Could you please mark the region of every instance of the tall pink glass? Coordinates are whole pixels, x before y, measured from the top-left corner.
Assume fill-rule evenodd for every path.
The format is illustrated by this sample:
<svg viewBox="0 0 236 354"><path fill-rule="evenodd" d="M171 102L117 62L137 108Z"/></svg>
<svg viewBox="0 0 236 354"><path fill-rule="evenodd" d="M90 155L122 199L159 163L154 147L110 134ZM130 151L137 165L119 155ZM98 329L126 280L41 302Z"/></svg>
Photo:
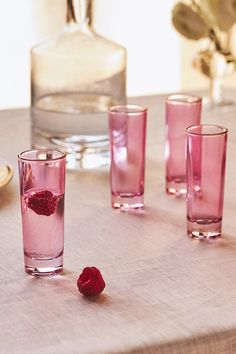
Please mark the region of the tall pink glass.
<svg viewBox="0 0 236 354"><path fill-rule="evenodd" d="M63 264L64 236L64 203L65 181L65 154L54 150L29 150L22 152L18 156L21 205L22 220L23 242L25 270L28 274L35 275L48 275L62 272Z"/></svg>
<svg viewBox="0 0 236 354"><path fill-rule="evenodd" d="M183 94L175 94L167 97L166 102L166 139L165 148L166 170L166 191L168 194L177 196L186 195L186 166L185 143L185 130L189 125L200 125L202 101L201 97Z"/></svg>
<svg viewBox="0 0 236 354"><path fill-rule="evenodd" d="M211 240L220 237L222 232L222 223L225 175L227 136L227 129L222 127L211 125L200 125L187 128L187 217L187 232L190 237L202 240L203 239Z"/></svg>
<svg viewBox="0 0 236 354"><path fill-rule="evenodd" d="M109 131L110 139L111 161L110 179L111 183L111 191L112 207L121 209L122 210L142 208L144 204L143 198L144 194L145 157L146 129L147 109L136 105L112 106L109 111Z"/></svg>

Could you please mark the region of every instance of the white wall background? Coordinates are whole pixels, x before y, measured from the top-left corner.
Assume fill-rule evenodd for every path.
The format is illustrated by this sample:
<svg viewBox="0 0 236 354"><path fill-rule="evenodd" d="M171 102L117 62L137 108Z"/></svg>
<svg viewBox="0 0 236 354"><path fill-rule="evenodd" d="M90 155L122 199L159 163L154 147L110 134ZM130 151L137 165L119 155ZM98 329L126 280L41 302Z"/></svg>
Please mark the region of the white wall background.
<svg viewBox="0 0 236 354"><path fill-rule="evenodd" d="M94 26L98 32L124 45L128 51L128 96L162 93L179 90L181 86L181 49L180 38L172 28L170 20L171 9L175 0L95 0ZM65 0L0 0L1 7L0 16L0 46L1 50L0 61L0 109L19 107L30 105L30 60L29 51L34 44L61 30L65 21Z"/></svg>
<svg viewBox="0 0 236 354"><path fill-rule="evenodd" d="M139 95L165 92L178 89L180 85L181 76L180 71L180 39L171 26L171 9L174 3L172 0L96 0L94 25L98 32L113 39L118 42L122 43L128 50L128 95Z"/></svg>
<svg viewBox="0 0 236 354"><path fill-rule="evenodd" d="M1 50L0 59L0 108L22 107L29 105L30 99L30 57L29 52L31 47L39 41L58 30L63 26L63 21L65 6L61 6L63 2L59 0L0 0L1 7L0 16L0 46Z"/></svg>

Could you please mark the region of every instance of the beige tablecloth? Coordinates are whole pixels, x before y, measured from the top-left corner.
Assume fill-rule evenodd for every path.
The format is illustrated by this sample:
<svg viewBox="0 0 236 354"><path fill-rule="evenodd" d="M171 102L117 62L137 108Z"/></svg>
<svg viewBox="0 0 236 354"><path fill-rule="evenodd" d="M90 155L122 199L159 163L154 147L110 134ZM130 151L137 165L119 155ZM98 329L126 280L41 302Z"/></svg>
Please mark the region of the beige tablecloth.
<svg viewBox="0 0 236 354"><path fill-rule="evenodd" d="M120 353L197 354L207 354L236 353L236 152L236 109L226 112L204 112L202 121L220 124L229 128L226 188L223 229L224 235L223 240L214 244L199 243L186 238L185 201L168 197L164 191L164 96L137 98L131 101L149 107L148 122L145 198L146 209L142 215L115 212L110 206L109 179L108 171L92 172L67 172L66 207L65 270L62 276L37 278L24 274L17 170L12 183L4 190L0 191L0 235L1 239L0 256L1 263L0 282L0 353L35 354L116 354ZM29 114L28 110L0 111L0 155L16 166L16 156L19 151L29 147L30 135ZM76 280L84 266L97 266L102 272L107 285L103 294L95 301L90 301L78 294ZM236 96L236 92L230 92L232 97Z"/></svg>

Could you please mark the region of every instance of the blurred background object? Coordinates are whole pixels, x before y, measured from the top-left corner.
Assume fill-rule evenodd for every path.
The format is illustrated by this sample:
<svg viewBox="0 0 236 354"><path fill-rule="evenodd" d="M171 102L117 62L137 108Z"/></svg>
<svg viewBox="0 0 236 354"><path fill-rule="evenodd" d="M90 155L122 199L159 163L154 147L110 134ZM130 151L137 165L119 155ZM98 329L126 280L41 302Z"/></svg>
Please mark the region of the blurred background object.
<svg viewBox="0 0 236 354"><path fill-rule="evenodd" d="M14 173L13 171L13 167L10 165L5 161L1 159L0 160L0 188L4 187L10 182L12 178Z"/></svg>
<svg viewBox="0 0 236 354"><path fill-rule="evenodd" d="M112 106L126 104L126 48L96 33L93 27L94 0L67 0L66 17L66 23L61 32L33 47L31 51L31 121L32 131L31 140L33 148L37 149L44 148L58 148L67 154L67 168L96 168L109 164L110 159L109 148L109 141L107 129L107 111Z"/></svg>
<svg viewBox="0 0 236 354"><path fill-rule="evenodd" d="M202 47L198 49L193 61L193 67L209 79L209 93L204 102L206 107L211 108L226 107L232 105L232 101L224 99L222 91L222 83L224 78L232 75L235 70L236 62L235 58L232 52L232 32L233 27L236 22L236 11L235 0L189 0L177 2L173 8L172 13L172 22L176 30L182 35L188 39L197 41L201 40Z"/></svg>
<svg viewBox="0 0 236 354"><path fill-rule="evenodd" d="M118 0L95 0L94 27L97 32L124 46L128 51L128 63L127 92L128 96L154 94L178 89L180 85L180 41L170 23L171 9L173 5L173 0L160 1L152 0ZM0 108L22 107L30 105L30 58L29 51L32 46L61 31L65 23L66 0L7 0L2 5L0 15L0 40L1 44L0 89Z"/></svg>
<svg viewBox="0 0 236 354"><path fill-rule="evenodd" d="M185 90L207 88L207 79L200 75L192 66L192 60L196 52L196 43L178 35L171 23L171 13L176 1L172 0L159 1L155 0L95 0L94 26L96 31L122 45L128 49L127 95L131 96L173 92ZM1 3L0 22L0 41L1 45L0 74L0 109L30 106L30 58L29 51L32 46L61 31L65 23L65 14L66 0L8 0ZM235 87L235 73L224 81L227 86Z"/></svg>

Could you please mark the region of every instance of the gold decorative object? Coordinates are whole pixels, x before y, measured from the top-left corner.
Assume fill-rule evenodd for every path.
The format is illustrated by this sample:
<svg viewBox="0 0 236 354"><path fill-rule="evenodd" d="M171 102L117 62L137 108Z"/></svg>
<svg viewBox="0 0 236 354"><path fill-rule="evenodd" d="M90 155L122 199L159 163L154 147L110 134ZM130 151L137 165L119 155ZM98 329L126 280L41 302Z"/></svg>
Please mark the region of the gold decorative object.
<svg viewBox="0 0 236 354"><path fill-rule="evenodd" d="M13 170L12 166L8 165L0 165L0 188L4 187L5 186L9 183L13 176Z"/></svg>
<svg viewBox="0 0 236 354"><path fill-rule="evenodd" d="M185 37L191 40L200 40L205 38L206 48L198 52L193 61L193 66L200 72L209 79L209 96L206 101L208 108L223 107L233 104L231 101L224 100L222 94L222 81L226 76L230 75L234 72L236 65L236 61L230 49L231 39L232 27L236 21L236 0L192 0L187 2L178 2L174 7L172 11L172 22L176 30Z"/></svg>

